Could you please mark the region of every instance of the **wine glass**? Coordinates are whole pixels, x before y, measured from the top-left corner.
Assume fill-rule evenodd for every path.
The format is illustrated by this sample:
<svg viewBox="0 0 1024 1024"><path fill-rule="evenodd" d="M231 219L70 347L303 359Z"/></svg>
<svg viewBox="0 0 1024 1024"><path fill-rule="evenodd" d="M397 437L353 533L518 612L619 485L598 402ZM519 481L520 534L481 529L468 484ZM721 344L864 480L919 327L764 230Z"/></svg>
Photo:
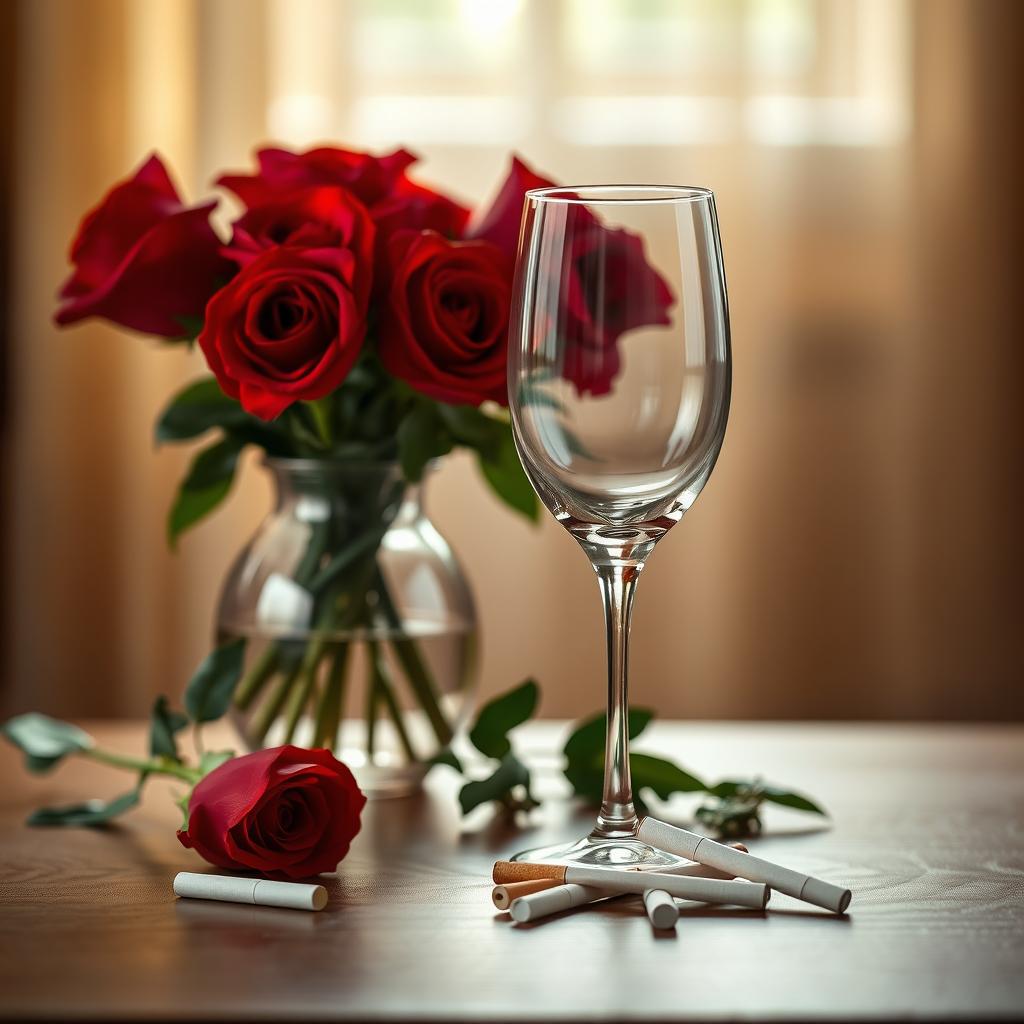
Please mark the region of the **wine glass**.
<svg viewBox="0 0 1024 1024"><path fill-rule="evenodd" d="M582 547L598 576L606 621L608 666L608 712L602 801L593 832L575 843L523 852L515 859L625 867L665 868L680 860L638 841L629 765L627 676L630 617L637 580L654 547L682 517L708 480L722 444L729 407L731 371L727 298L715 202L710 189L671 186L612 185L540 189L526 192L509 336L509 397L514 435L520 459L541 501Z"/></svg>

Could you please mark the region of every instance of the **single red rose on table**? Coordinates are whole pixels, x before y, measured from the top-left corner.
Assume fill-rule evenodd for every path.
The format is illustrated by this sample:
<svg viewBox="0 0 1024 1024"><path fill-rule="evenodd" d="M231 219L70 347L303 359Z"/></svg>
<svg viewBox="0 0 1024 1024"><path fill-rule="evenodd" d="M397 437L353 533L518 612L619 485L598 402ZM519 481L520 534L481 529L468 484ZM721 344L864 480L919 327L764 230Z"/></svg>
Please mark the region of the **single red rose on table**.
<svg viewBox="0 0 1024 1024"><path fill-rule="evenodd" d="M507 404L507 336L511 294L510 268L498 248L483 242L451 243L433 231L396 233L389 241L386 257L386 274L391 286L382 309L378 352L385 368L420 392L444 403L479 405L488 399Z"/></svg>
<svg viewBox="0 0 1024 1024"><path fill-rule="evenodd" d="M559 293L563 300L558 310L551 310L541 330L555 330L565 342L561 375L573 384L579 394L603 395L610 391L623 363L618 345L620 337L633 328L671 323L667 312L675 300L668 284L646 258L642 238L624 229L608 227L586 206L569 203L551 208L547 215L562 218L570 244L557 255L557 264L546 270L560 281ZM508 175L490 209L469 231L470 237L494 243L512 260L516 255L525 194L529 190L556 187L554 182L538 174L515 155Z"/></svg>
<svg viewBox="0 0 1024 1024"><path fill-rule="evenodd" d="M149 157L132 177L114 186L97 206L85 215L71 247L70 259L75 269L60 291L61 305L54 319L63 326L95 315L138 331L168 338L187 337L189 322L201 320L207 300L234 269L220 252L220 242L209 223L209 214L216 204L215 200L193 207L185 207L157 154Z"/></svg>
<svg viewBox="0 0 1024 1024"><path fill-rule="evenodd" d="M297 400L320 400L340 386L357 359L365 338L366 308L372 270L366 255L349 249L333 248L302 249L289 246L275 246L254 257L207 305L205 324L197 340L224 393L237 398L248 412L265 420L272 420Z"/></svg>
<svg viewBox="0 0 1024 1024"><path fill-rule="evenodd" d="M387 235L398 229L433 229L449 237L461 236L471 212L451 198L410 180L405 171L418 159L406 150L399 150L381 157L334 147L319 147L299 153L277 148L265 148L257 152L258 173L251 175L230 174L220 177L216 183L233 192L250 208L280 199L285 193L314 186L338 186L346 188L366 207L377 226L381 246Z"/></svg>
<svg viewBox="0 0 1024 1024"><path fill-rule="evenodd" d="M361 828L360 815L366 800L349 769L324 749L307 750L288 745L230 759L198 782L189 800L188 827L177 832L180 842L217 867L256 872L282 879L297 879L335 870Z"/></svg>

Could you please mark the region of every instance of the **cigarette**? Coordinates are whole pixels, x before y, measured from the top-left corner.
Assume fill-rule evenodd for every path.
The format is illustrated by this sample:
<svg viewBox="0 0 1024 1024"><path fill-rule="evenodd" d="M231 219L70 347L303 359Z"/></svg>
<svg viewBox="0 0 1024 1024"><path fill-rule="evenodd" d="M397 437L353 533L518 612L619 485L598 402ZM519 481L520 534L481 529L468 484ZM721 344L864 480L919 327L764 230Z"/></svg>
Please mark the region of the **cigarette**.
<svg viewBox="0 0 1024 1024"><path fill-rule="evenodd" d="M560 884L554 879L538 879L536 880L519 882L506 885L498 885L493 889L491 894L493 903L498 910L507 911L515 899L551 888Z"/></svg>
<svg viewBox="0 0 1024 1024"><path fill-rule="evenodd" d="M602 889L612 893L642 893L651 888L662 889L671 896L704 902L742 906L763 909L769 899L770 891L767 885L748 881L739 881L686 876L652 872L643 872L575 865L556 865L498 861L494 864L493 879L498 884L548 878L554 878L560 883L570 883Z"/></svg>
<svg viewBox="0 0 1024 1024"><path fill-rule="evenodd" d="M510 908L511 917L518 923L527 923L575 907L605 899L614 894L604 889L578 884L556 884L552 887L513 899Z"/></svg>
<svg viewBox="0 0 1024 1024"><path fill-rule="evenodd" d="M726 879L734 879L737 875L695 862L687 862L682 864L673 866L668 866L658 869L663 873L683 876ZM731 848L746 853L748 848L743 844L738 842L729 844ZM647 869L636 867L628 870L643 871Z"/></svg>
<svg viewBox="0 0 1024 1024"><path fill-rule="evenodd" d="M747 853L743 853L707 838L649 817L642 819L636 838L657 848L750 880L765 883L780 892L839 914L845 913L851 901L851 894L849 890L781 866Z"/></svg>
<svg viewBox="0 0 1024 1024"><path fill-rule="evenodd" d="M173 880L173 892L180 897L193 898L313 911L320 911L326 906L328 895L323 885L285 882L224 875L179 872Z"/></svg>
<svg viewBox="0 0 1024 1024"><path fill-rule="evenodd" d="M675 902L668 893L660 889L649 889L643 893L643 900L647 915L652 925L656 929L665 930L674 928L679 916L679 910Z"/></svg>

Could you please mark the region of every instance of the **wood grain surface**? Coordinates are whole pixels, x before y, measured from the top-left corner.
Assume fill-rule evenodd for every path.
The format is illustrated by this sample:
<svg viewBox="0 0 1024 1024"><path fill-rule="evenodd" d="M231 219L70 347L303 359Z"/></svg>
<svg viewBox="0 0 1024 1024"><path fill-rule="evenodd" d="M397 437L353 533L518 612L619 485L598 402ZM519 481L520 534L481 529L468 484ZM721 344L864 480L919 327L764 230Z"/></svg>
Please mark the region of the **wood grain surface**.
<svg viewBox="0 0 1024 1024"><path fill-rule="evenodd" d="M489 904L489 867L521 848L582 834L589 819L566 801L551 757L564 731L553 723L524 729L519 746L538 762L548 800L523 829L513 829L480 810L463 823L454 804L455 777L439 768L422 797L371 803L353 850L335 876L325 876L331 902L322 914L174 899L170 882L176 870L203 870L200 860L176 843L172 785L152 784L140 809L107 830L28 829L23 819L35 805L123 792L126 780L107 768L76 762L45 778L25 778L13 749L0 752L0 1013L6 1019L144 1020L551 1021L1013 1019L1024 1013L1024 734L1020 727L747 725L705 724L652 726L642 749L670 753L696 772L712 777L761 773L770 781L804 788L828 805L834 820L828 829L789 811L768 812L766 835L750 844L754 852L854 889L851 911L841 919L776 894L767 913L707 909L683 913L674 936L654 936L637 898L628 897L520 927ZM132 753L145 742L141 724L90 726L108 747ZM682 801L662 810L681 822L693 805Z"/></svg>

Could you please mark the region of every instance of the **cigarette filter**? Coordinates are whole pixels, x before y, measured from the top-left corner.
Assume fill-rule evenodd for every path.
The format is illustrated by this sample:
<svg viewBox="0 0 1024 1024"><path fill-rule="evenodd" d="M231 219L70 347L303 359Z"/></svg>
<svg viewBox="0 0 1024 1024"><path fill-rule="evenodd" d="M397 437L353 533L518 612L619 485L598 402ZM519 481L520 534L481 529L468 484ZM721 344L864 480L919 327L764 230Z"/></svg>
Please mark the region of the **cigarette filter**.
<svg viewBox="0 0 1024 1024"><path fill-rule="evenodd" d="M512 901L510 911L512 918L518 923L526 923L569 909L607 898L611 895L607 890L578 884L563 884L519 897Z"/></svg>
<svg viewBox="0 0 1024 1024"><path fill-rule="evenodd" d="M663 890L657 889L648 889L643 895L643 900L647 915L653 927L657 929L674 929L679 916L679 911L675 902L669 894Z"/></svg>
<svg viewBox="0 0 1024 1024"><path fill-rule="evenodd" d="M194 898L314 911L322 910L326 905L328 897L326 889L321 885L274 881L233 876L185 872L180 872L174 877L173 890L180 897Z"/></svg>
<svg viewBox="0 0 1024 1024"><path fill-rule="evenodd" d="M538 879L531 881L527 881L496 886L492 891L492 901L498 910L507 911L514 899L552 888L560 884L556 879Z"/></svg>
<svg viewBox="0 0 1024 1024"><path fill-rule="evenodd" d="M642 893L651 888L662 889L672 897L762 909L769 899L770 891L767 885L746 881L738 881L575 865L554 865L499 861L494 865L493 878L499 885L514 881L553 877L560 883L571 883L603 889L611 893Z"/></svg>
<svg viewBox="0 0 1024 1024"><path fill-rule="evenodd" d="M840 914L846 911L851 900L851 894L849 890L781 866L750 854L741 852L702 836L648 817L643 819L637 834L639 839L659 849L676 854L728 873L766 884L782 893Z"/></svg>

